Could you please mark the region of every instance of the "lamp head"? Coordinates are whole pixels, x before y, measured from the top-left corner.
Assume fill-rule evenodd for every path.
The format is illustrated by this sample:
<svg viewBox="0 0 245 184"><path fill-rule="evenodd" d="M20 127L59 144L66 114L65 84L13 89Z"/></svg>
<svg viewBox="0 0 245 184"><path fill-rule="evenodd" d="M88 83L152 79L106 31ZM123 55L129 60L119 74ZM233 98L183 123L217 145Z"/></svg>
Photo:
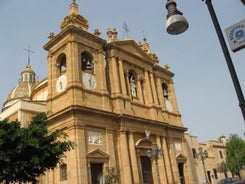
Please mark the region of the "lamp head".
<svg viewBox="0 0 245 184"><path fill-rule="evenodd" d="M187 30L188 26L189 26L187 21L181 12L177 10L175 1L171 0L168 0L166 4L166 8L168 11L166 26L167 32L170 34L175 35L180 34Z"/></svg>

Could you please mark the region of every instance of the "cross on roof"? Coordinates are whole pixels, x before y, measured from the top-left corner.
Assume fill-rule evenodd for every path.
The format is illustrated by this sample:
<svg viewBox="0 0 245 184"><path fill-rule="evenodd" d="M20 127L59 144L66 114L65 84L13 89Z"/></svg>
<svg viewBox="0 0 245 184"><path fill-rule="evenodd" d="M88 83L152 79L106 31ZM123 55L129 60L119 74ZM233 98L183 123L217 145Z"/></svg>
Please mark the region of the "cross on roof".
<svg viewBox="0 0 245 184"><path fill-rule="evenodd" d="M30 65L30 53L34 53L34 51L30 50L30 45L28 49L23 49L28 52L28 65Z"/></svg>

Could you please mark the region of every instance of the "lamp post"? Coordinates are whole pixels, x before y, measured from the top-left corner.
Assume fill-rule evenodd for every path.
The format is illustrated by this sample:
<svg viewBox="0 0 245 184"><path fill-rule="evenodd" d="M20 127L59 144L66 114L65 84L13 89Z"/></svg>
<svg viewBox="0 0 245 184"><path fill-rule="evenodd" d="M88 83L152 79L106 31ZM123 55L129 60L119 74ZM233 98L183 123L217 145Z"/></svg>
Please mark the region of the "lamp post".
<svg viewBox="0 0 245 184"><path fill-rule="evenodd" d="M205 165L204 161L207 157L208 159L208 155L207 151L202 148L199 148L199 152L195 154L197 155L194 155L197 157L195 158L202 161L202 163L204 171L205 179L207 184L210 183L208 181Z"/></svg>
<svg viewBox="0 0 245 184"><path fill-rule="evenodd" d="M215 12L212 4L212 0L204 0L208 8L210 15L216 31L221 47L223 51L230 74L232 79L233 83L239 102L239 106L240 106L244 121L245 121L245 102L244 98L236 72L231 58L223 35ZM179 11L176 8L176 3L172 0L168 0L166 6L166 7L168 11L166 27L167 25L167 32L170 34L174 35L179 34L185 31L188 27L189 26L182 26L185 24L189 25L184 17L178 19L173 17L177 15ZM175 3L171 3L170 7L168 4L173 1ZM167 23L172 19L171 24ZM174 8L173 8L175 4L175 10L173 10Z"/></svg>
<svg viewBox="0 0 245 184"><path fill-rule="evenodd" d="M151 159L155 161L155 163L157 175L158 184L161 184L159 171L158 164L158 159L160 159L163 155L163 150L162 148L158 148L156 143L154 142L153 141L151 148L151 150L147 150L147 156ZM150 133L150 131L146 130L145 131L146 135L146 139L149 139Z"/></svg>

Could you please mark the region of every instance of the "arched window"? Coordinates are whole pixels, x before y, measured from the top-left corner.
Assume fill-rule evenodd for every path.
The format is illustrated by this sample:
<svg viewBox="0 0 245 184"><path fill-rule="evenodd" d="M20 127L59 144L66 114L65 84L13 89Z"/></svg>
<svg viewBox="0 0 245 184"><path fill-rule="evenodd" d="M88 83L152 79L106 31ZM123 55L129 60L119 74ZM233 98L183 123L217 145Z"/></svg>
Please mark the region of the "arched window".
<svg viewBox="0 0 245 184"><path fill-rule="evenodd" d="M66 71L66 56L64 55L61 60L60 67L60 69L61 73Z"/></svg>
<svg viewBox="0 0 245 184"><path fill-rule="evenodd" d="M67 180L67 164L64 164L64 163L60 165L60 180L63 181Z"/></svg>
<svg viewBox="0 0 245 184"><path fill-rule="evenodd" d="M168 91L168 87L164 82L162 85L162 90L164 98L164 99L168 99L169 94Z"/></svg>
<svg viewBox="0 0 245 184"><path fill-rule="evenodd" d="M128 78L130 87L130 91L132 96L135 97L137 96L136 83L136 78L133 72L129 72L128 74Z"/></svg>
<svg viewBox="0 0 245 184"><path fill-rule="evenodd" d="M86 71L94 69L93 68L93 60L92 56L88 53L87 52L83 52L81 55L81 67L82 71Z"/></svg>
<svg viewBox="0 0 245 184"><path fill-rule="evenodd" d="M67 68L65 67L67 67L66 60L66 55L65 54L61 54L58 59L57 62L57 66L59 69L60 75L64 73L65 72Z"/></svg>

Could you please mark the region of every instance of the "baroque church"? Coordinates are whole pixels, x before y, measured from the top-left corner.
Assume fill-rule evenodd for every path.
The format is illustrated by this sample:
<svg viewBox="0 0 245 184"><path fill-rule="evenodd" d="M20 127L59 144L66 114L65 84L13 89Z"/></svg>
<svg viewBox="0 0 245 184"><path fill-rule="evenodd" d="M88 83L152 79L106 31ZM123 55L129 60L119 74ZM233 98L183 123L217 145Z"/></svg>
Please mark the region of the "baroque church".
<svg viewBox="0 0 245 184"><path fill-rule="evenodd" d="M108 28L107 33L108 39L100 38L100 32L97 28L93 33L88 32L88 20L79 14L77 2L73 0L70 6L70 12L61 23L61 30L57 35L50 33L48 42L42 47L47 51L48 69L48 76L39 82L29 62L26 67L21 73L19 84L10 92L4 104L0 115L0 119L19 120L23 126L28 126L33 116L40 112L48 112L48 118L52 124L48 127L49 131L58 129L67 133L69 139L75 143L74 149L66 153L63 163L39 177L38 184L104 184L103 174L112 167L117 171L117 184L151 184L155 183L170 184L176 183L185 184L193 184L193 178L187 157L188 152L184 134L187 130L183 125L178 109L173 80L174 75L167 65L161 67L157 56L151 51L146 39L139 43L129 38L122 40L117 39L117 30Z"/></svg>

